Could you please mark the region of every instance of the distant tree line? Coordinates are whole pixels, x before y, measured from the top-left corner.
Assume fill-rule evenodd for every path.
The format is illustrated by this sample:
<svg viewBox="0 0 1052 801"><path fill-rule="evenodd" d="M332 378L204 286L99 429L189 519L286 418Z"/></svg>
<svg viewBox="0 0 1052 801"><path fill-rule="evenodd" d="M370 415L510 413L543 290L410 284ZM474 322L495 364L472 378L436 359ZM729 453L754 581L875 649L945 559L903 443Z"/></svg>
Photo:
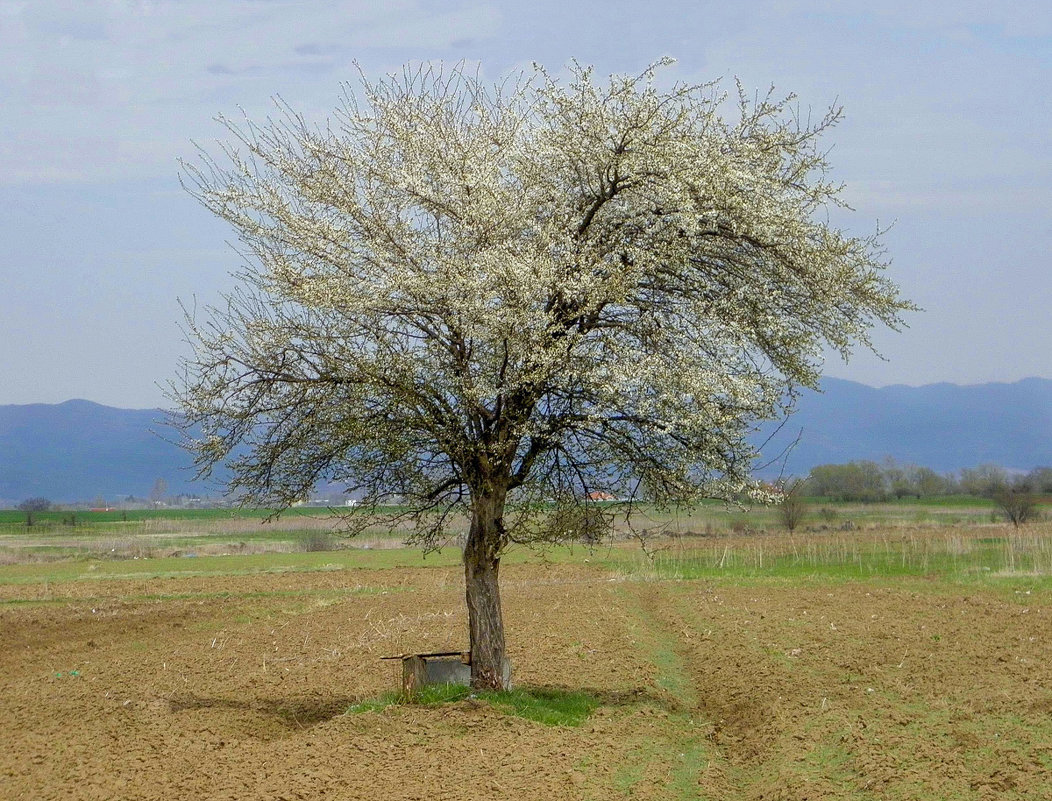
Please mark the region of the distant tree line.
<svg viewBox="0 0 1052 801"><path fill-rule="evenodd" d="M951 495L963 495L991 499L1003 516L1016 527L1040 518L1038 496L1052 494L1052 467L1038 467L1026 472L1011 472L997 465L986 464L952 473L940 474L929 468L909 464L904 465L889 459L881 463L866 460L840 464L817 465L805 478L792 478L779 483L781 498L776 507L781 522L788 531L794 531L808 514L808 505L803 498L825 498L842 501L873 502L913 497L920 499Z"/></svg>
<svg viewBox="0 0 1052 801"><path fill-rule="evenodd" d="M855 461L844 464L827 464L814 467L798 489L799 494L815 497L827 497L834 500L872 502L912 497L917 498L951 495L964 495L993 498L1005 492L1030 495L1052 493L1052 467L1037 467L1026 473L1011 473L998 465L986 464L952 473L941 474L929 468L887 460L881 463L870 461Z"/></svg>
<svg viewBox="0 0 1052 801"><path fill-rule="evenodd" d="M21 511L34 512L38 512L47 511L51 508L52 504L50 500L43 497L33 497L25 500L18 504L16 508Z"/></svg>

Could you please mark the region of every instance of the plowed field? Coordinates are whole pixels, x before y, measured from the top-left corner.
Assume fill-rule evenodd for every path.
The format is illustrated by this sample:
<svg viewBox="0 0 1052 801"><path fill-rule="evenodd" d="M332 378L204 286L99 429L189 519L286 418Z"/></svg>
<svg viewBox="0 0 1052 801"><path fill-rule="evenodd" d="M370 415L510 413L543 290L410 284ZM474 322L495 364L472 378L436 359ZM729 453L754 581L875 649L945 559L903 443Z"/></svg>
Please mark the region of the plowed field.
<svg viewBox="0 0 1052 801"><path fill-rule="evenodd" d="M583 690L597 698L598 708L578 727L546 726L473 699L431 707L400 704L358 714L347 709L397 687L400 667L378 657L403 652L467 647L460 573L449 567L174 579L85 581L0 586L0 799L598 799L621 798L802 799L1052 799L1052 608L1048 593L997 584L960 584L914 578L874 581L749 580L648 581L586 565L509 565L501 575L510 652L518 686Z"/></svg>

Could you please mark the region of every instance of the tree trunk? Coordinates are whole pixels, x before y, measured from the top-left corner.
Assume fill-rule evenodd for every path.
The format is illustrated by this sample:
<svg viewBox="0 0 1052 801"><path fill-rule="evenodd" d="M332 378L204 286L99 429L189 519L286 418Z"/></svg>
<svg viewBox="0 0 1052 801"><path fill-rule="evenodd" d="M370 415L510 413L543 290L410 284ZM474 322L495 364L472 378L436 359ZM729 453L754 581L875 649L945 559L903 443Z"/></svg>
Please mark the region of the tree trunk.
<svg viewBox="0 0 1052 801"><path fill-rule="evenodd" d="M466 598L469 616L471 659L471 686L477 689L505 689L503 669L505 657L505 642L498 579L501 547L503 543L503 529L504 493L475 497L470 530L464 552Z"/></svg>

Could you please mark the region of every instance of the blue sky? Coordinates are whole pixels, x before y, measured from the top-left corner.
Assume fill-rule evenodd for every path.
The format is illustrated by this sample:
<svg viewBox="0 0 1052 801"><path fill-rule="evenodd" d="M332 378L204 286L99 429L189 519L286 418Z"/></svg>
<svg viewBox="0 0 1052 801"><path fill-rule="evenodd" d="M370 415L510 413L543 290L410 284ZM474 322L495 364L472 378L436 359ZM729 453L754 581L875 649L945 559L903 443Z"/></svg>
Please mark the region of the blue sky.
<svg viewBox="0 0 1052 801"><path fill-rule="evenodd" d="M893 259L892 275L925 312L910 315L908 331L875 335L885 361L862 351L849 364L830 358L827 373L869 384L1012 381L1028 376L1052 377L1052 259L1047 255L1052 237L1052 5L1024 0L999 9L987 2L644 2L348 2L286 2L282 0L0 0L0 368L0 403L59 402L76 396L126 408L162 405L161 384L173 377L182 352L178 301L217 301L239 259L225 243L234 237L179 188L177 159L223 135L215 114L266 116L276 94L319 123L339 101L342 83L355 80L355 60L370 77L398 69L409 60L478 61L484 75L495 79L537 60L554 72L574 57L602 72L637 72L664 54L678 59L667 80L740 79L750 89L793 92L818 114L834 100L846 106L846 120L827 137L835 176L847 184L845 196L857 211L837 220L858 234L893 221L886 243Z"/></svg>

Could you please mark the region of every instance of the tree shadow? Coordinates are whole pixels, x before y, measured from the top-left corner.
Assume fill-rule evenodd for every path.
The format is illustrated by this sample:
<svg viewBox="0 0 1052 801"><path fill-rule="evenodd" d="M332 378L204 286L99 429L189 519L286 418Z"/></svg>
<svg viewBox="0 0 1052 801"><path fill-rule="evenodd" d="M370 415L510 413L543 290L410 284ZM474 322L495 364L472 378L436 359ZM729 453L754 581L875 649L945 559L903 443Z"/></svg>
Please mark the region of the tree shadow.
<svg viewBox="0 0 1052 801"><path fill-rule="evenodd" d="M272 718L292 729L305 729L328 721L343 714L358 699L348 696L332 696L316 699L299 698L293 699L261 699L247 700L189 695L168 699L169 710L174 713L191 710L221 709L253 713Z"/></svg>
<svg viewBox="0 0 1052 801"><path fill-rule="evenodd" d="M562 685L520 685L521 689L540 694L584 694L594 699L598 706L614 708L631 708L650 707L659 708L671 713L684 711L685 707L669 694L652 687L639 687L616 690L595 688L585 686L573 687Z"/></svg>
<svg viewBox="0 0 1052 801"><path fill-rule="evenodd" d="M360 696L338 695L315 698L264 698L251 700L190 694L173 697L168 700L169 711L173 713L202 710L224 710L253 714L265 717L290 730L308 729L345 714L363 703L372 708L373 704ZM540 704L556 706L583 698L587 699L591 708L583 716L588 717L594 708L602 707L628 710L648 707L662 709L670 713L681 712L683 708L674 698L653 688L640 687L617 690L559 685L524 684L516 686L514 692ZM394 693L382 706L408 702ZM451 697L448 701L463 700Z"/></svg>

